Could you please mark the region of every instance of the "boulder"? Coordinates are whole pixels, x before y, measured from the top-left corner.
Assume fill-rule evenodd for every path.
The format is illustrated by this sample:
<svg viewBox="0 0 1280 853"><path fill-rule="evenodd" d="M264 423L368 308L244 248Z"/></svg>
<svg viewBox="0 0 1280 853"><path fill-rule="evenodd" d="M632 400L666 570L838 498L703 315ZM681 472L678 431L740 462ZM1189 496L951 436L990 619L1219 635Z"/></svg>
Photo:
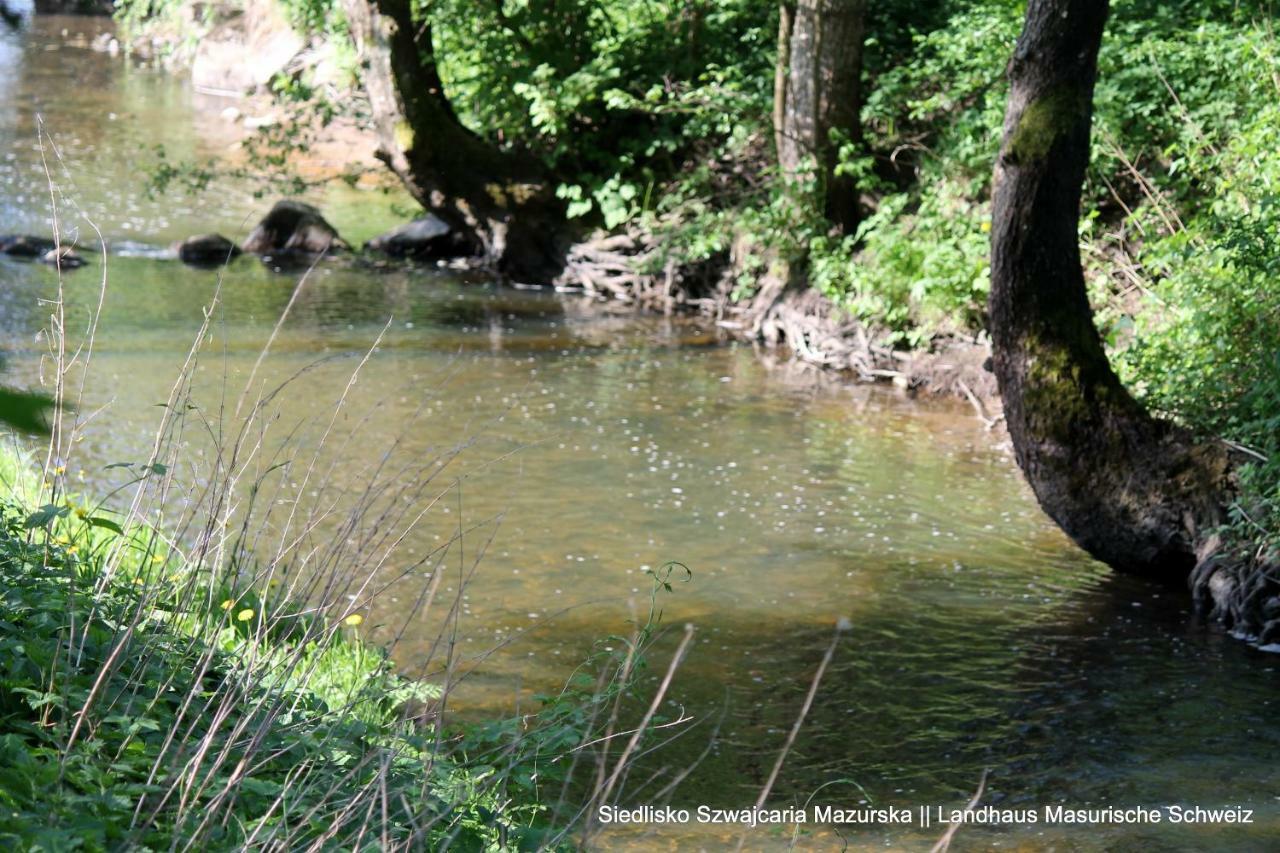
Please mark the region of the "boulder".
<svg viewBox="0 0 1280 853"><path fill-rule="evenodd" d="M400 226L367 242L364 249L399 258L439 259L474 254L474 248L465 236L438 217L429 213L424 216Z"/></svg>
<svg viewBox="0 0 1280 853"><path fill-rule="evenodd" d="M0 237L0 253L14 257L33 259L41 258L55 248L55 242L51 239L35 237L26 235L9 235Z"/></svg>
<svg viewBox="0 0 1280 853"><path fill-rule="evenodd" d="M315 254L350 248L323 217L317 208L299 201L284 200L276 203L268 214L261 220L241 246L245 253L263 255L276 253L287 254Z"/></svg>
<svg viewBox="0 0 1280 853"><path fill-rule="evenodd" d="M40 257L40 262L63 269L74 269L84 266L87 262L68 247L63 247L59 249L51 249Z"/></svg>
<svg viewBox="0 0 1280 853"><path fill-rule="evenodd" d="M241 249L229 239L219 234L206 234L190 237L180 242L175 248L179 259L185 263L198 266L220 265L241 254Z"/></svg>

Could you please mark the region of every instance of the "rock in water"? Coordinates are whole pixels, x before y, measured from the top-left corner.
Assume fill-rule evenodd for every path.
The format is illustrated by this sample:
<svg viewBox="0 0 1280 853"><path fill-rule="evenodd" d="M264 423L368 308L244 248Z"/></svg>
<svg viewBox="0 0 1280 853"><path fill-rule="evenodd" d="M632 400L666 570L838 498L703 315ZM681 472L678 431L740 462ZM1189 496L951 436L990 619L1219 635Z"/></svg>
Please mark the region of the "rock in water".
<svg viewBox="0 0 1280 853"><path fill-rule="evenodd" d="M474 249L464 237L443 220L431 213L400 226L367 242L364 248L398 258L450 258L474 253Z"/></svg>
<svg viewBox="0 0 1280 853"><path fill-rule="evenodd" d="M40 258L55 249L55 242L49 239L23 235L0 236L0 253L15 257L34 259Z"/></svg>
<svg viewBox="0 0 1280 853"><path fill-rule="evenodd" d="M74 269L85 265L85 261L68 246L58 246L53 240L25 235L0 236L0 253L11 257L37 261L65 269Z"/></svg>
<svg viewBox="0 0 1280 853"><path fill-rule="evenodd" d="M290 253L315 254L349 248L336 231L323 217L317 208L299 201L284 200L276 203L268 214L262 219L242 245L243 251L252 254Z"/></svg>
<svg viewBox="0 0 1280 853"><path fill-rule="evenodd" d="M63 247L59 249L51 249L40 257L40 262L63 269L74 269L84 266L86 262L78 255L69 248Z"/></svg>
<svg viewBox="0 0 1280 853"><path fill-rule="evenodd" d="M18 29L22 27L24 22L22 17L16 11L10 10L5 0L0 0L0 19L9 26L14 29Z"/></svg>
<svg viewBox="0 0 1280 853"><path fill-rule="evenodd" d="M206 234L190 237L178 244L176 251L180 260L185 263L193 265L220 265L241 254L241 249L230 240L219 234Z"/></svg>

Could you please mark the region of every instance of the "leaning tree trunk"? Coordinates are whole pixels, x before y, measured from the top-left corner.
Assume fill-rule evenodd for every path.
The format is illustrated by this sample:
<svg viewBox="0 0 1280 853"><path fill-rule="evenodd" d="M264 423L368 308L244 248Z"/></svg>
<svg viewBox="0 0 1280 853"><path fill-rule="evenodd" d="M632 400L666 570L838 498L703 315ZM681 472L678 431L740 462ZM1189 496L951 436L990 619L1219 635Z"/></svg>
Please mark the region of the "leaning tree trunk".
<svg viewBox="0 0 1280 853"><path fill-rule="evenodd" d="M411 0L342 0L361 67L361 80L369 99L379 145L379 155L421 205L471 236L488 260L514 276L550 281L563 269L567 226L562 203L555 198L546 175L532 158L501 150L464 127L449 103L435 61L430 22L414 22Z"/></svg>
<svg viewBox="0 0 1280 853"><path fill-rule="evenodd" d="M1080 260L1077 225L1084 177L1089 157L1090 127L1097 55L1108 10L1107 0L1031 0L1009 70L1011 86L995 180L992 238L992 286L989 305L995 369L1015 454L1042 507L1084 550L1118 570L1184 581L1195 564L1197 544L1220 518L1229 490L1230 465L1225 448L1216 442L1199 443L1184 429L1153 417L1126 391L1112 370L1093 321Z"/></svg>
<svg viewBox="0 0 1280 853"><path fill-rule="evenodd" d="M774 128L779 166L788 178L801 178L807 163L815 167L825 213L830 221L846 233L852 233L859 219L857 188L850 177L836 175L839 151L830 139L832 130L844 131L854 141L860 136L861 76L866 0L784 0L781 6L774 98Z"/></svg>

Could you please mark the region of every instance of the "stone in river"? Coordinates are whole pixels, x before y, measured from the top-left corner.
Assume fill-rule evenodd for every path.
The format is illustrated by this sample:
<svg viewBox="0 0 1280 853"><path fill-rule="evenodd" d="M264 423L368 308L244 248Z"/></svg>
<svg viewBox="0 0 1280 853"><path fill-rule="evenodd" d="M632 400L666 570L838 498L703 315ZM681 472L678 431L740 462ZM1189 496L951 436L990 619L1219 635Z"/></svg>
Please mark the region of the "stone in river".
<svg viewBox="0 0 1280 853"><path fill-rule="evenodd" d="M313 255L331 251L349 248L315 206L292 200L283 200L276 203L268 214L262 219L242 245L243 251L251 254L266 255L276 253Z"/></svg>

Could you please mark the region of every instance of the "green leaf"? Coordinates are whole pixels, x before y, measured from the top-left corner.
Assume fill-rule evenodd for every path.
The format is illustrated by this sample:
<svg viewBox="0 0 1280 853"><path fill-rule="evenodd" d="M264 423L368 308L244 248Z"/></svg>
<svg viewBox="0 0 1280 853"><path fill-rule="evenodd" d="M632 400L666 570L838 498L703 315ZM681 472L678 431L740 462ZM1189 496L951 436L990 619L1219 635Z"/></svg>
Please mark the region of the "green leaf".
<svg viewBox="0 0 1280 853"><path fill-rule="evenodd" d="M70 508L64 505L46 504L29 515L25 522L25 526L28 530L47 526L54 520L61 517L66 517L70 512Z"/></svg>
<svg viewBox="0 0 1280 853"><path fill-rule="evenodd" d="M98 527L110 530L119 535L123 535L124 531L121 525L116 522L106 518L94 516L96 517L89 517L85 519L91 526Z"/></svg>

